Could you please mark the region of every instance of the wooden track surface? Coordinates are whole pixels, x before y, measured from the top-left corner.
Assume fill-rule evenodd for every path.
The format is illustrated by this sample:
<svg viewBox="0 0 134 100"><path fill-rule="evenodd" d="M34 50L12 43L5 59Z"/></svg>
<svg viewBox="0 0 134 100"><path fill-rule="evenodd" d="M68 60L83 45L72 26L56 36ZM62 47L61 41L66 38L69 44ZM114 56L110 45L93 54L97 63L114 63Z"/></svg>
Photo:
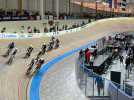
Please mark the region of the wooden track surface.
<svg viewBox="0 0 134 100"><path fill-rule="evenodd" d="M31 59L32 58L35 57L41 46L44 42L48 42L49 38L42 38L40 39L19 40L0 40L0 55L1 55L6 51L4 51L7 45L10 41L15 41L17 46L19 50L19 52L16 57L16 58L11 66L6 65L5 63L7 59L6 59L1 56L0 57L0 96L0 100L26 100L26 93L27 85L30 79L25 76L26 68L27 70L27 65ZM95 23L95 24L90 26L86 28L83 28L80 32L68 34L61 36L57 37L61 40L61 47L58 49L48 53L42 57L44 58L46 62L57 56L62 54L67 51L80 46L86 43L90 40L93 40L106 35L112 32L122 32L133 31L134 29L134 19L132 18L128 19L121 19L104 21L100 22L100 21ZM30 59L25 60L21 58L24 56L25 50L27 46L31 45L32 44L36 49Z"/></svg>

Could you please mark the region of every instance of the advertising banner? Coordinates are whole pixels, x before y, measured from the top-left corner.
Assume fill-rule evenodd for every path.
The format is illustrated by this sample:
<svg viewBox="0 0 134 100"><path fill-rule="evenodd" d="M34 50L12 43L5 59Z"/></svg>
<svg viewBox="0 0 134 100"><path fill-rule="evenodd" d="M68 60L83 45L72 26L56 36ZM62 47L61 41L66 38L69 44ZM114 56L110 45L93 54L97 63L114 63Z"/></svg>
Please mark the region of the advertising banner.
<svg viewBox="0 0 134 100"><path fill-rule="evenodd" d="M0 33L0 39L17 39L18 38L18 34L6 34Z"/></svg>

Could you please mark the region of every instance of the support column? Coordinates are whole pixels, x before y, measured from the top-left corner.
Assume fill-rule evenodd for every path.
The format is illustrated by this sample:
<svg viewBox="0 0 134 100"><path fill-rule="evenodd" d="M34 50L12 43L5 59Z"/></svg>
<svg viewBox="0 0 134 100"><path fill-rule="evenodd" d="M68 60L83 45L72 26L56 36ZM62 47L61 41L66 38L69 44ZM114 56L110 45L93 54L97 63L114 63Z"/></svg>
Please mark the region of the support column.
<svg viewBox="0 0 134 100"><path fill-rule="evenodd" d="M5 8L5 0L1 0L0 2L0 6L1 8Z"/></svg>
<svg viewBox="0 0 134 100"><path fill-rule="evenodd" d="M69 0L68 5L69 3L69 15L71 15L71 0Z"/></svg>
<svg viewBox="0 0 134 100"><path fill-rule="evenodd" d="M52 13L56 12L55 11L55 0L52 0Z"/></svg>
<svg viewBox="0 0 134 100"><path fill-rule="evenodd" d="M28 0L24 1L26 2L26 10L29 11L30 11L30 1Z"/></svg>
<svg viewBox="0 0 134 100"><path fill-rule="evenodd" d="M18 0L18 10L22 11L22 0Z"/></svg>
<svg viewBox="0 0 134 100"><path fill-rule="evenodd" d="M4 9L5 9L9 8L7 6L7 0L4 0Z"/></svg>
<svg viewBox="0 0 134 100"><path fill-rule="evenodd" d="M41 20L45 19L44 18L44 0L40 0L40 12Z"/></svg>
<svg viewBox="0 0 134 100"><path fill-rule="evenodd" d="M59 18L59 0L56 0L56 9L57 21Z"/></svg>

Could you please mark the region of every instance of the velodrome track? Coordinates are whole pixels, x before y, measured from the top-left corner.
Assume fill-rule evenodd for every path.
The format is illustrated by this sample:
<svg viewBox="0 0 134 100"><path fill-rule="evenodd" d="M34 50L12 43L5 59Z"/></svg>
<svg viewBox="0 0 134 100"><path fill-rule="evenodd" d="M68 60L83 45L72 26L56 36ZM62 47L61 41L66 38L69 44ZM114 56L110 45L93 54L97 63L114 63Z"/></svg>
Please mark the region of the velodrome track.
<svg viewBox="0 0 134 100"><path fill-rule="evenodd" d="M16 42L16 44L20 51L16 57L15 61L11 66L5 65L6 59L1 56L0 57L0 100L26 100L27 94L27 89L29 81L32 78L28 78L25 76L25 72L27 68L27 64L29 63L30 59L26 60L22 59L23 55L24 55L24 51L28 45L32 44L36 49L32 55L31 59L33 57L34 57L41 46L41 44L48 41L48 40L47 36L46 38L37 39L21 40L12 40ZM96 39L106 35L110 33L117 32L123 32L134 31L134 19L132 18L119 18L112 20L112 19L95 22L93 25L89 24L89 27L84 28L79 32L75 33L67 34L60 36L59 37L61 41L61 47L58 49L48 53L44 56L44 58L46 61L47 62L58 56L63 54L67 51L71 50L71 49L80 47L82 45L86 44L88 41ZM70 62L72 60L68 60L71 58L67 58L65 59L64 59L63 63L61 62L53 66L52 69L48 70L45 74L42 81L41 87L43 87L44 84L42 83L48 83L51 81L51 85L45 85L43 89L48 88L50 88L49 92L47 92L44 90L41 94L42 99L40 100L47 100L44 93L46 93L48 95L47 93L53 93L53 91L49 86L53 85L55 82L55 77L59 75L59 74L64 75L64 68L66 72L67 71L66 66L64 67L65 62L66 64ZM10 40L0 40L0 54L3 54L6 47ZM57 83L63 81L61 82L67 81L66 78L60 78L58 82L55 84L59 84L62 85L61 83ZM76 85L77 84L72 84L75 85L74 89L77 89L73 91L80 94L81 93ZM59 99L47 99L50 100L63 100L63 98ZM72 70L72 75L74 75L74 70ZM73 98L69 100L75 100L75 98L71 97ZM68 83L73 82L68 80ZM74 80L75 81L73 76L72 80ZM29 95L31 93L28 93L28 97ZM55 66L59 66L60 67L55 67ZM50 77L51 79L50 81L49 79ZM74 69L74 67L71 68ZM31 80L30 84L32 82ZM78 90L78 92L75 91ZM84 98L83 95L82 98ZM69 99L64 99L67 100Z"/></svg>

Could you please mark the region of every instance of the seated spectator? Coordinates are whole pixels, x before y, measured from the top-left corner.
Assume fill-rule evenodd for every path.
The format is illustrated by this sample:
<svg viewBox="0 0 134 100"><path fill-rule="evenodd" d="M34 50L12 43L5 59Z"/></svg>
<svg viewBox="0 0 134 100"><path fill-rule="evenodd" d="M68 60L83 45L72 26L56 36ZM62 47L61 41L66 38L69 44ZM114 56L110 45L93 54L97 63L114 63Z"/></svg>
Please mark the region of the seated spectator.
<svg viewBox="0 0 134 100"><path fill-rule="evenodd" d="M21 19L26 20L30 19L31 16L34 20L38 17L36 16L39 16L38 12L33 11L35 12L31 11L33 12L24 10L21 11L16 9L9 9L3 10L5 9L0 9L0 16L2 19L1 20L9 21L7 20L11 21L9 20L13 21L12 20L23 20ZM10 17L7 19L5 19L5 17ZM17 16L17 19L16 18Z"/></svg>
<svg viewBox="0 0 134 100"><path fill-rule="evenodd" d="M6 29L6 27L4 27L3 29L2 27L1 33L5 33Z"/></svg>
<svg viewBox="0 0 134 100"><path fill-rule="evenodd" d="M24 26L21 26L21 33L24 33Z"/></svg>
<svg viewBox="0 0 134 100"><path fill-rule="evenodd" d="M48 28L46 27L44 27L44 33L47 33L48 32Z"/></svg>
<svg viewBox="0 0 134 100"><path fill-rule="evenodd" d="M35 26L33 30L35 34L36 32L37 34L37 30L38 31L36 27Z"/></svg>
<svg viewBox="0 0 134 100"><path fill-rule="evenodd" d="M81 25L83 25L81 26L85 25L85 23L83 20Z"/></svg>
<svg viewBox="0 0 134 100"><path fill-rule="evenodd" d="M40 31L41 30L37 29L37 33L40 33Z"/></svg>
<svg viewBox="0 0 134 100"><path fill-rule="evenodd" d="M28 33L32 33L32 28L29 26L27 29Z"/></svg>
<svg viewBox="0 0 134 100"><path fill-rule="evenodd" d="M66 29L65 28L64 24L62 27L62 30Z"/></svg>
<svg viewBox="0 0 134 100"><path fill-rule="evenodd" d="M68 28L67 24L66 26L65 24L65 30L69 29Z"/></svg>

